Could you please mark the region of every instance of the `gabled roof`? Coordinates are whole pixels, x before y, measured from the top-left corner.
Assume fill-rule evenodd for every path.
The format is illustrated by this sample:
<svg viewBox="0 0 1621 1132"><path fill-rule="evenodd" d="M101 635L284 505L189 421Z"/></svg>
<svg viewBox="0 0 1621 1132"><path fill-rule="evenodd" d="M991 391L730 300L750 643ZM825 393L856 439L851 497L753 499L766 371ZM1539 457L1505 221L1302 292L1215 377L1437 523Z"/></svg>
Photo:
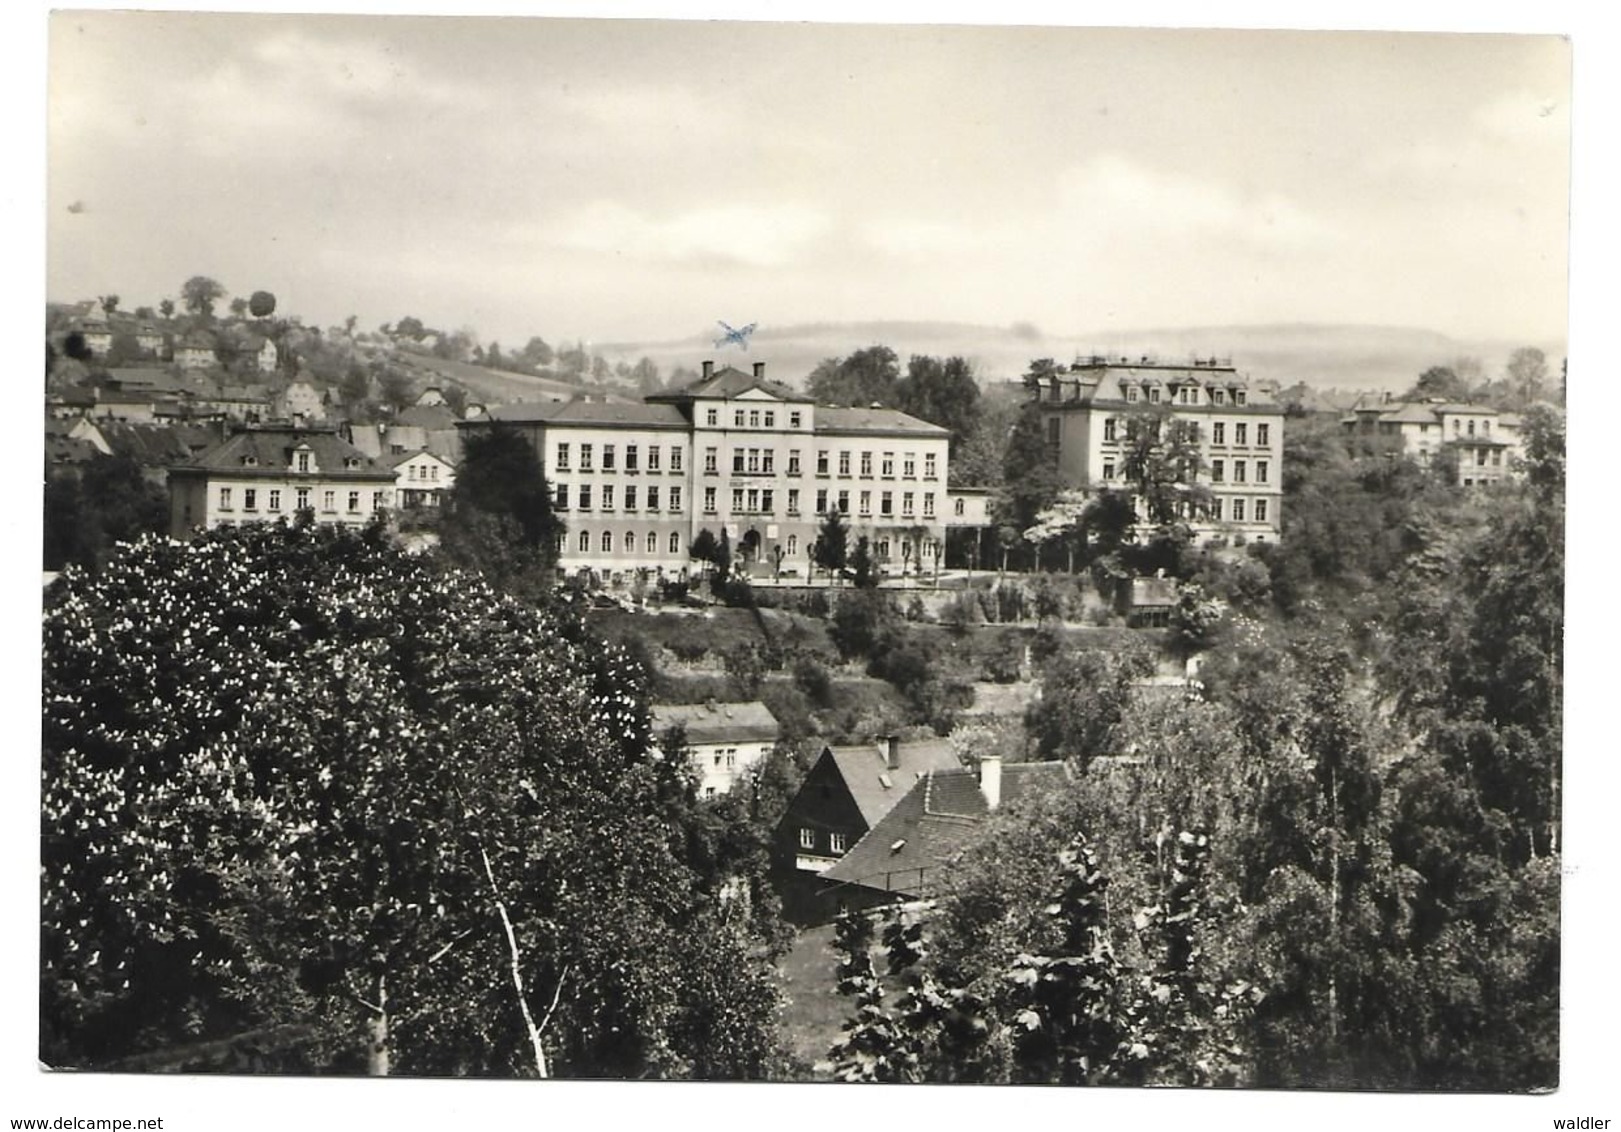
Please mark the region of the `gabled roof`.
<svg viewBox="0 0 1621 1132"><path fill-rule="evenodd" d="M949 743L943 739L900 741L896 768L890 769L881 744L829 747L825 751L832 759L867 825L872 827L887 813L913 784L929 771L958 767L959 762Z"/></svg>
<svg viewBox="0 0 1621 1132"><path fill-rule="evenodd" d="M939 874L976 836L991 811L975 770L959 767L929 772L847 853L821 876L824 881L859 885L919 896L935 888ZM1056 789L1072 775L1067 762L1011 763L1001 767L1001 805Z"/></svg>
<svg viewBox="0 0 1621 1132"><path fill-rule="evenodd" d="M633 403L621 404L585 401L563 402L526 402L494 407L488 411L488 419L497 422L518 424L539 423L560 425L569 424L587 426L678 429L685 432L690 425L674 405Z"/></svg>
<svg viewBox="0 0 1621 1132"><path fill-rule="evenodd" d="M378 457L379 462L385 466L396 469L401 465L415 458L426 457L442 464L449 468L454 468L453 462L426 448L420 448L400 453L392 453ZM355 447L361 448L360 444Z"/></svg>
<svg viewBox="0 0 1621 1132"><path fill-rule="evenodd" d="M457 418L448 408L432 405L415 405L398 413L393 419L396 424L413 426L433 430L451 430L455 428Z"/></svg>
<svg viewBox="0 0 1621 1132"><path fill-rule="evenodd" d="M1405 402L1398 407L1381 413L1379 417L1380 422L1412 423L1431 424L1437 421L1435 406L1414 402Z"/></svg>
<svg viewBox="0 0 1621 1132"><path fill-rule="evenodd" d="M752 390L758 390L780 401L812 403L814 399L783 384L727 365L678 390L670 390L650 395L647 400L651 402L687 402L699 399L731 399Z"/></svg>
<svg viewBox="0 0 1621 1132"><path fill-rule="evenodd" d="M297 449L308 447L313 456L318 475L324 479L347 479L394 482L394 473L339 436L331 429L256 426L239 430L218 445L175 467L176 472L228 472L234 476L248 475L285 476ZM356 467L344 466L350 460L358 462Z"/></svg>
<svg viewBox="0 0 1621 1132"><path fill-rule="evenodd" d="M951 431L900 411L886 408L843 408L822 406L815 411L814 433L902 435L949 437Z"/></svg>
<svg viewBox="0 0 1621 1132"><path fill-rule="evenodd" d="M653 705L652 711L655 736L660 736L671 727L679 725L685 729L687 741L691 744L714 744L732 742L774 742L780 735L780 725L767 706L759 701L683 705L665 704Z"/></svg>
<svg viewBox="0 0 1621 1132"><path fill-rule="evenodd" d="M88 440L73 438L62 435L52 435L48 430L44 440L44 454L47 465L86 464L101 455L100 451Z"/></svg>

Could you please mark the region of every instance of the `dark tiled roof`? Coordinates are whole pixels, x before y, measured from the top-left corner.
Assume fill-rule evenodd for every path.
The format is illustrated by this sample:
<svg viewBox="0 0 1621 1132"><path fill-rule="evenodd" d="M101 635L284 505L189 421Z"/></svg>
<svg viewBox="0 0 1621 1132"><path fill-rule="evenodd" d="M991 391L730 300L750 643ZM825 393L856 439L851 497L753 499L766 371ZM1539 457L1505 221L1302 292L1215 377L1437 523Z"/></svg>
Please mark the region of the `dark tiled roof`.
<svg viewBox="0 0 1621 1132"><path fill-rule="evenodd" d="M902 741L899 746L898 766L894 769L888 768L885 755L879 745L845 746L827 748L863 818L869 827L874 826L919 778L928 771L958 767L958 759L946 740Z"/></svg>
<svg viewBox="0 0 1621 1132"><path fill-rule="evenodd" d="M106 440L115 453L128 456L143 467L162 467L188 460L198 452L221 441L221 431L204 426L186 425L178 426L117 422L107 422L100 426Z"/></svg>
<svg viewBox="0 0 1621 1132"><path fill-rule="evenodd" d="M256 427L240 430L218 445L175 467L176 472L226 471L235 476L285 476L293 462L294 449L307 445L313 454L317 475L324 479L347 479L394 482L394 471L381 465L330 430L295 428ZM351 468L344 466L348 460L358 461L358 466Z"/></svg>
<svg viewBox="0 0 1621 1132"><path fill-rule="evenodd" d="M395 423L419 427L432 430L448 430L455 429L457 418L448 408L437 406L425 406L417 405L406 409L397 414L394 419Z"/></svg>
<svg viewBox="0 0 1621 1132"><path fill-rule="evenodd" d="M418 448L413 450L400 453L391 453L377 457L379 463L387 467L395 469L406 462L414 458L426 455L438 460L450 467L454 467L453 462L426 448ZM361 448L360 444L355 447Z"/></svg>
<svg viewBox="0 0 1621 1132"><path fill-rule="evenodd" d="M990 811L975 770L959 767L928 772L849 852L821 876L824 881L865 886L912 895L922 895L935 889L939 873L975 838ZM1068 765L1062 762L1005 764L1001 771L1001 804L1005 805L1058 788L1070 776Z"/></svg>
<svg viewBox="0 0 1621 1132"><path fill-rule="evenodd" d="M655 736L660 736L671 727L677 725L684 727L688 743L696 744L713 744L731 742L774 742L780 734L779 722L766 705L759 701L685 705L655 704L652 709Z"/></svg>
<svg viewBox="0 0 1621 1132"><path fill-rule="evenodd" d="M712 398L732 399L752 390L758 390L782 401L810 403L813 399L785 385L727 365L713 372L709 377L700 379L680 389L651 395L649 401L687 401Z"/></svg>
<svg viewBox="0 0 1621 1132"><path fill-rule="evenodd" d="M885 408L841 408L823 406L816 410L815 433L903 435L949 437L949 430L896 410Z"/></svg>
<svg viewBox="0 0 1621 1132"><path fill-rule="evenodd" d="M489 419L498 422L521 424L533 423L590 425L610 427L676 429L685 431L690 427L685 418L673 405L632 403L621 404L581 401L563 402L526 402L494 407L489 410Z"/></svg>
<svg viewBox="0 0 1621 1132"><path fill-rule="evenodd" d="M64 435L52 435L48 429L44 442L44 454L47 465L82 464L90 462L102 453L88 440L70 438Z"/></svg>

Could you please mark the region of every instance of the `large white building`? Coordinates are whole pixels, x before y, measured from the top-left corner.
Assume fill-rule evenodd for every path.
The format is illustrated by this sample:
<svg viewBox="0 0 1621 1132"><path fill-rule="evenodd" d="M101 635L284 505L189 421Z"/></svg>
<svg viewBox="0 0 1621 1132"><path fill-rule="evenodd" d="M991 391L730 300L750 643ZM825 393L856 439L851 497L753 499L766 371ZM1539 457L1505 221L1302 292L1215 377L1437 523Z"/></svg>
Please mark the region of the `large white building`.
<svg viewBox="0 0 1621 1132"><path fill-rule="evenodd" d="M1408 456L1425 466L1444 463L1459 486L1485 486L1513 476L1523 455L1518 414L1476 404L1435 401L1416 402L1396 401L1388 395L1361 397L1341 419L1341 426L1357 456Z"/></svg>
<svg viewBox="0 0 1621 1132"><path fill-rule="evenodd" d="M457 427L473 431L505 425L521 432L536 450L553 494L555 511L566 525L558 562L565 571L589 569L608 574L641 568L680 572L689 566L689 547L701 531L728 535L734 554L744 562L769 564L786 577L809 577L812 548L826 512L837 507L849 520L849 547L866 536L880 566L891 574L933 573L940 561L946 526L983 524L984 492L948 492L949 431L893 409L828 407L764 375L763 362L746 372L705 362L701 379L684 389L649 396L643 403L562 402L509 404Z"/></svg>
<svg viewBox="0 0 1621 1132"><path fill-rule="evenodd" d="M1137 428L1169 423L1198 455L1192 482L1203 488L1209 503L1185 516L1198 538L1226 537L1238 541L1277 541L1281 535L1282 467L1284 412L1269 383L1249 380L1227 360L1206 357L1173 363L1155 358L1091 355L1047 376L1035 391L1048 451L1066 486L1078 490L1130 489L1125 461Z"/></svg>

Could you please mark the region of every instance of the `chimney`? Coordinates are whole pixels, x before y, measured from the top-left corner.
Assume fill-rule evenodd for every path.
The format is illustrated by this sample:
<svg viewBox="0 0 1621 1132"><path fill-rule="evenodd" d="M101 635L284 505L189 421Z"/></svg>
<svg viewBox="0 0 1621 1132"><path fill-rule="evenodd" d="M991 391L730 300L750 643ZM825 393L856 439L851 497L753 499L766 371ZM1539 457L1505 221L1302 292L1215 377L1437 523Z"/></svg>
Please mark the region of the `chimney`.
<svg viewBox="0 0 1621 1132"><path fill-rule="evenodd" d="M704 360L702 363L702 377L707 380L713 376L713 368L714 364L712 360Z"/></svg>
<svg viewBox="0 0 1621 1132"><path fill-rule="evenodd" d="M757 379L763 379L765 374L765 363L760 361L753 362L753 376Z"/></svg>
<svg viewBox="0 0 1621 1132"><path fill-rule="evenodd" d="M989 810L995 811L999 807L1001 792L1002 760L1000 755L987 755L981 757L979 764L980 787Z"/></svg>
<svg viewBox="0 0 1621 1132"><path fill-rule="evenodd" d="M880 741L884 752L887 769L892 770L898 770L900 766L900 740L898 736L893 734L882 737Z"/></svg>

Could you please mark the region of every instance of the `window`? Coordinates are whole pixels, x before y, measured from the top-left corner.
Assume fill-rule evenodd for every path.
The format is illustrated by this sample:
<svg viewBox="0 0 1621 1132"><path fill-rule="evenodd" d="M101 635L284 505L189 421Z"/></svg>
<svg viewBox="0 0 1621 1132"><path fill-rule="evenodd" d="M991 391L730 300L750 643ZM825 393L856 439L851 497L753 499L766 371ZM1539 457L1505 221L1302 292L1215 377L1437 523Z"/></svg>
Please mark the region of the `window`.
<svg viewBox="0 0 1621 1132"><path fill-rule="evenodd" d="M1147 389L1147 398L1150 403L1159 403L1161 399L1161 388L1154 386Z"/></svg>
<svg viewBox="0 0 1621 1132"><path fill-rule="evenodd" d="M651 445L648 450L647 457L647 470L650 472L659 472L661 463L660 448L658 445Z"/></svg>
<svg viewBox="0 0 1621 1132"><path fill-rule="evenodd" d="M1247 423L1240 422L1234 425L1234 443L1241 446L1247 444L1247 438L1248 428Z"/></svg>
<svg viewBox="0 0 1621 1132"><path fill-rule="evenodd" d="M703 509L706 514L712 514L716 512L717 508L717 495L716 488L707 486L704 490L704 505Z"/></svg>
<svg viewBox="0 0 1621 1132"><path fill-rule="evenodd" d="M748 414L748 426L751 428L760 428L760 412L757 410L750 410Z"/></svg>
<svg viewBox="0 0 1621 1132"><path fill-rule="evenodd" d="M838 508L841 513L845 514L849 513L849 490L841 490L838 495Z"/></svg>
<svg viewBox="0 0 1621 1132"><path fill-rule="evenodd" d="M860 456L860 475L865 478L870 478L872 475L872 453L869 451L863 451Z"/></svg>
<svg viewBox="0 0 1621 1132"><path fill-rule="evenodd" d="M281 511L281 491L278 489L271 489L268 494L268 502L269 510L274 511Z"/></svg>
<svg viewBox="0 0 1621 1132"><path fill-rule="evenodd" d="M799 540L797 535L790 535L787 540L786 551L786 555L790 557L797 556Z"/></svg>
<svg viewBox="0 0 1621 1132"><path fill-rule="evenodd" d="M1269 436L1270 426L1266 423L1259 423L1256 427L1256 444L1260 446L1265 446L1269 445ZM1428 425L1421 425L1421 431L1427 432Z"/></svg>
<svg viewBox="0 0 1621 1132"><path fill-rule="evenodd" d="M591 472L593 469L593 444L585 443L580 444L580 454L579 467L582 472Z"/></svg>
<svg viewBox="0 0 1621 1132"><path fill-rule="evenodd" d="M815 846L815 835L812 829L805 827L801 827L799 831L799 843L801 848L806 849L813 849Z"/></svg>
<svg viewBox="0 0 1621 1132"><path fill-rule="evenodd" d="M928 492L923 495L924 509L923 513L926 518L933 518L935 515L935 493Z"/></svg>
<svg viewBox="0 0 1621 1132"><path fill-rule="evenodd" d="M306 452L298 452L296 459L296 468L299 473L307 473L311 471L311 460L310 453Z"/></svg>
<svg viewBox="0 0 1621 1132"><path fill-rule="evenodd" d="M602 532L600 544L601 551L605 553L611 553L613 548L612 533L606 530Z"/></svg>
<svg viewBox="0 0 1621 1132"><path fill-rule="evenodd" d="M774 514L774 489L763 489L761 493L761 510L769 514Z"/></svg>
<svg viewBox="0 0 1621 1132"><path fill-rule="evenodd" d="M561 511L565 511L569 509L569 485L565 483L559 483L555 486L554 503L554 509Z"/></svg>
<svg viewBox="0 0 1621 1132"><path fill-rule="evenodd" d="M717 473L718 449L713 447L709 447L705 449L705 463L704 470L708 475Z"/></svg>
<svg viewBox="0 0 1621 1132"><path fill-rule="evenodd" d="M915 458L913 454L908 453L903 456L902 474L904 478L915 478Z"/></svg>
<svg viewBox="0 0 1621 1132"><path fill-rule="evenodd" d="M602 454L602 470L605 472L610 472L616 469L615 445L611 444L604 444Z"/></svg>
<svg viewBox="0 0 1621 1132"><path fill-rule="evenodd" d="M372 507L373 511L378 511L384 509L385 505L385 494L381 491L377 491L373 493L372 502Z"/></svg>
<svg viewBox="0 0 1621 1132"><path fill-rule="evenodd" d="M1268 482L1269 470L1269 465L1267 460L1259 460L1255 462L1255 482L1259 484L1264 484Z"/></svg>
<svg viewBox="0 0 1621 1132"><path fill-rule="evenodd" d="M675 445L671 447L670 456L670 470L673 472L681 472L683 467L683 446Z"/></svg>
<svg viewBox="0 0 1621 1132"><path fill-rule="evenodd" d="M799 499L800 493L798 488L789 488L787 495L787 512L791 515L797 515L799 512Z"/></svg>
<svg viewBox="0 0 1621 1132"><path fill-rule="evenodd" d="M1238 483L1242 483L1246 482L1246 462L1242 460L1235 460L1233 463L1233 482Z"/></svg>
<svg viewBox="0 0 1621 1132"><path fill-rule="evenodd" d="M711 408L706 411L706 427L718 427L718 410Z"/></svg>
<svg viewBox="0 0 1621 1132"><path fill-rule="evenodd" d="M816 493L816 498L815 513L822 514L826 512L828 495L827 489L818 489Z"/></svg>
<svg viewBox="0 0 1621 1132"><path fill-rule="evenodd" d="M579 490L579 497L578 506L583 511L588 511L592 509L592 486L589 484L581 484Z"/></svg>
<svg viewBox="0 0 1621 1132"><path fill-rule="evenodd" d="M636 540L634 532L626 531L623 540L624 551L627 553L634 553L636 545Z"/></svg>
<svg viewBox="0 0 1621 1132"><path fill-rule="evenodd" d="M734 413L734 428L744 428L745 414L743 410L736 410Z"/></svg>
<svg viewBox="0 0 1621 1132"><path fill-rule="evenodd" d="M763 473L769 475L774 473L774 449L767 449L762 451L762 469Z"/></svg>
<svg viewBox="0 0 1621 1132"><path fill-rule="evenodd" d="M565 472L570 470L570 443L559 443L556 448L555 467L557 471Z"/></svg>
<svg viewBox="0 0 1621 1132"><path fill-rule="evenodd" d="M1232 500L1232 517L1234 522L1240 522L1244 521L1246 506L1246 501L1242 498L1236 498Z"/></svg>
<svg viewBox="0 0 1621 1132"><path fill-rule="evenodd" d="M601 490L601 509L605 511L610 511L614 510L614 486L611 484L604 484Z"/></svg>
<svg viewBox="0 0 1621 1132"><path fill-rule="evenodd" d="M924 455L924 477L927 479L933 479L937 478L936 465L936 454L929 453Z"/></svg>
<svg viewBox="0 0 1621 1132"><path fill-rule="evenodd" d="M827 451L820 451L817 453L816 474L824 476L828 474L829 468L829 460Z"/></svg>
<svg viewBox="0 0 1621 1132"><path fill-rule="evenodd" d="M1102 465L1102 478L1109 481L1115 477L1115 464L1113 460L1105 460Z"/></svg>
<svg viewBox="0 0 1621 1132"><path fill-rule="evenodd" d="M768 410L764 412L764 427L770 429L775 427L775 412Z"/></svg>
<svg viewBox="0 0 1621 1132"><path fill-rule="evenodd" d="M651 485L647 488L646 499L646 505L648 510L653 511L659 510L660 494L659 486Z"/></svg>
<svg viewBox="0 0 1621 1132"><path fill-rule="evenodd" d="M749 473L759 473L761 469L760 460L760 451L757 449L749 449L747 452L747 469Z"/></svg>
<svg viewBox="0 0 1621 1132"><path fill-rule="evenodd" d="M871 490L861 490L858 496L858 510L861 515L870 515L871 511Z"/></svg>
<svg viewBox="0 0 1621 1132"><path fill-rule="evenodd" d="M1468 436L1473 437L1476 433L1476 422L1472 419L1467 422L1467 427L1466 431Z"/></svg>
<svg viewBox="0 0 1621 1132"><path fill-rule="evenodd" d="M878 540L876 544L876 554L881 559L888 559L890 556L890 540L886 537Z"/></svg>
<svg viewBox="0 0 1621 1132"><path fill-rule="evenodd" d="M1494 449L1492 452L1491 462L1493 466L1501 466L1502 451L1499 449Z"/></svg>
<svg viewBox="0 0 1621 1132"><path fill-rule="evenodd" d="M1104 422L1104 440L1107 442L1112 442L1116 440L1117 422L1115 418L1107 418Z"/></svg>
<svg viewBox="0 0 1621 1132"><path fill-rule="evenodd" d="M1136 386L1128 386L1125 388L1126 400L1130 403L1135 403L1138 399L1139 391Z"/></svg>
<svg viewBox="0 0 1621 1132"><path fill-rule="evenodd" d="M1217 422L1212 425L1212 443L1219 445L1223 445L1226 443L1225 422Z"/></svg>
<svg viewBox="0 0 1621 1132"><path fill-rule="evenodd" d="M673 512L680 512L682 508L682 488L679 486L671 486L669 489L669 510Z"/></svg>
<svg viewBox="0 0 1621 1132"><path fill-rule="evenodd" d="M328 512L334 512L336 508L336 493L332 490L323 491L323 499L322 510Z"/></svg>
<svg viewBox="0 0 1621 1132"><path fill-rule="evenodd" d="M1224 482L1225 474L1225 462L1220 459L1215 459L1210 462L1210 467L1211 481L1214 483L1220 483Z"/></svg>
<svg viewBox="0 0 1621 1132"><path fill-rule="evenodd" d="M1267 520L1268 502L1265 498L1254 500L1254 520L1257 522L1264 522Z"/></svg>
<svg viewBox="0 0 1621 1132"><path fill-rule="evenodd" d="M760 493L759 489L751 488L746 490L746 509L750 512L757 512L760 508Z"/></svg>
<svg viewBox="0 0 1621 1132"><path fill-rule="evenodd" d="M1247 398L1247 393L1243 390L1234 390L1233 395L1233 404L1242 406L1246 404Z"/></svg>
<svg viewBox="0 0 1621 1132"><path fill-rule="evenodd" d="M233 489L229 487L221 487L218 493L218 505L220 510L231 510L233 507Z"/></svg>
<svg viewBox="0 0 1621 1132"><path fill-rule="evenodd" d="M1218 522L1222 520L1223 514L1223 500L1219 497L1212 500L1210 507L1212 519Z"/></svg>
<svg viewBox="0 0 1621 1132"><path fill-rule="evenodd" d="M885 478L893 478L894 474L894 459L892 453L886 452L882 454L881 469L881 475Z"/></svg>
<svg viewBox="0 0 1621 1132"><path fill-rule="evenodd" d="M624 492L624 508L628 511L633 511L637 509L638 497L637 487L634 485L626 485Z"/></svg>
<svg viewBox="0 0 1621 1132"><path fill-rule="evenodd" d="M625 452L625 470L628 472L635 472L639 470L639 463L638 446L633 444L627 444Z"/></svg>
<svg viewBox="0 0 1621 1132"><path fill-rule="evenodd" d="M668 545L668 552L672 555L679 554L681 547L680 532L671 532Z"/></svg>
<svg viewBox="0 0 1621 1132"><path fill-rule="evenodd" d="M746 451L741 448L734 448L732 456L732 472L735 474L742 474L745 470Z"/></svg>
<svg viewBox="0 0 1621 1132"><path fill-rule="evenodd" d="M954 515L958 517L964 516L965 512L965 499L959 498L953 501L954 509Z"/></svg>
<svg viewBox="0 0 1621 1132"><path fill-rule="evenodd" d="M893 514L893 493L888 491L881 492L880 503L880 514L883 516L889 516Z"/></svg>
<svg viewBox="0 0 1621 1132"><path fill-rule="evenodd" d="M847 451L840 451L838 461L838 474L843 477L848 477L850 474L850 453Z"/></svg>
<svg viewBox="0 0 1621 1132"><path fill-rule="evenodd" d="M581 553L589 552L590 548L590 537L589 532L582 530L579 535L578 544L578 548Z"/></svg>
<svg viewBox="0 0 1621 1132"><path fill-rule="evenodd" d="M1482 448L1477 450L1476 454L1478 466L1484 466L1486 462L1486 449ZM250 501L247 505L250 510L253 507ZM250 497L252 493L247 493Z"/></svg>
<svg viewBox="0 0 1621 1132"><path fill-rule="evenodd" d="M744 490L740 488L734 488L732 494L732 503L731 510L734 512L739 512L743 510L744 496Z"/></svg>
<svg viewBox="0 0 1621 1132"><path fill-rule="evenodd" d="M845 852L846 844L846 838L844 834L840 833L832 833L830 836L830 852L837 854L841 854Z"/></svg>
<svg viewBox="0 0 1621 1132"><path fill-rule="evenodd" d="M787 474L793 476L797 476L801 474L800 461L800 452L797 450L790 450L788 454L787 463Z"/></svg>
<svg viewBox="0 0 1621 1132"><path fill-rule="evenodd" d="M360 510L360 491L349 491L347 500L349 512L354 513Z"/></svg>
<svg viewBox="0 0 1621 1132"><path fill-rule="evenodd" d="M801 426L801 413L798 411L791 411L789 414L789 427L792 429L799 429Z"/></svg>
<svg viewBox="0 0 1621 1132"><path fill-rule="evenodd" d="M257 493L255 489L244 489L243 498L244 509L250 511L257 510Z"/></svg>
<svg viewBox="0 0 1621 1132"><path fill-rule="evenodd" d="M1224 390L1218 388L1210 390L1211 403L1215 405L1224 405L1226 399Z"/></svg>
<svg viewBox="0 0 1621 1132"><path fill-rule="evenodd" d="M310 508L310 489L306 488L298 488L295 493L296 505L296 509L303 510Z"/></svg>

